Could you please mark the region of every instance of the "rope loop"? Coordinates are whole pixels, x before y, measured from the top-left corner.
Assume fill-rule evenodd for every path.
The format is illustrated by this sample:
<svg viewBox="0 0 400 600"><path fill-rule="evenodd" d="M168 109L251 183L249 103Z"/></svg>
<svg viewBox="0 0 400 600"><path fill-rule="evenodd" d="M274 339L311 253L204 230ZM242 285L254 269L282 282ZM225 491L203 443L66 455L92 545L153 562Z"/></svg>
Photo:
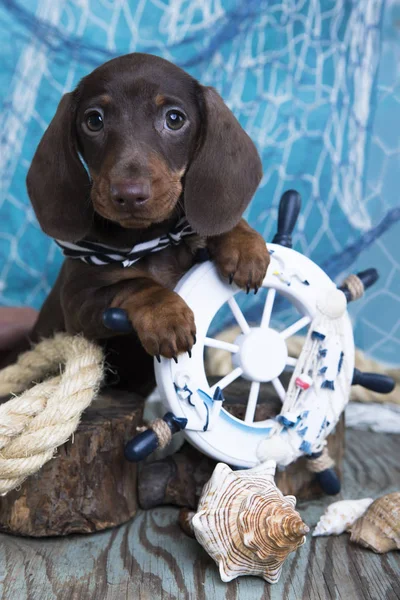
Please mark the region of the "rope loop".
<svg viewBox="0 0 400 600"><path fill-rule="evenodd" d="M332 468L335 464L334 460L329 456L328 450L326 446L322 450L321 456L314 458L309 458L306 463L307 468L310 472L314 473L318 473L330 468Z"/></svg>
<svg viewBox="0 0 400 600"><path fill-rule="evenodd" d="M27 477L40 469L46 462L52 458L57 448L68 440L78 427L82 413L91 403L98 392L103 377L104 363L103 351L100 347L81 336L71 336L64 334L57 334L52 338L44 340L31 350L21 355L15 364L0 371L0 397L25 390L22 394L0 405L0 494L3 495L21 484ZM53 377L45 380L46 375L58 373Z"/></svg>
<svg viewBox="0 0 400 600"><path fill-rule="evenodd" d="M347 276L342 285L347 287L351 295L352 302L353 301L357 300L363 296L364 292L364 286L361 280L356 274L351 274Z"/></svg>
<svg viewBox="0 0 400 600"><path fill-rule="evenodd" d="M170 428L166 422L162 419L156 419L150 423L149 428L153 430L157 437L158 441L158 448L162 449L169 445L171 441L172 437L172 433Z"/></svg>

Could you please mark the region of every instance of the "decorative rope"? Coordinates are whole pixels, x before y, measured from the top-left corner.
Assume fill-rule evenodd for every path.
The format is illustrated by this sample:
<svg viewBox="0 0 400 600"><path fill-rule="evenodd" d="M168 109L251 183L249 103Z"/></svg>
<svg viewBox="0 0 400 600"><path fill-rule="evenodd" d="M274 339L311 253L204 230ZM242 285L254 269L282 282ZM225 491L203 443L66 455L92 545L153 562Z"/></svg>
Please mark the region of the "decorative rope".
<svg viewBox="0 0 400 600"><path fill-rule="evenodd" d="M148 428L153 430L157 437L158 441L158 448L162 449L169 445L171 441L172 437L172 433L170 428L166 422L162 419L156 419L149 424Z"/></svg>
<svg viewBox="0 0 400 600"><path fill-rule="evenodd" d="M318 473L330 468L332 468L335 464L334 460L329 456L328 450L326 446L322 449L322 453L319 457L313 458L308 458L306 465L308 470L313 473Z"/></svg>
<svg viewBox="0 0 400 600"><path fill-rule="evenodd" d="M104 359L102 349L80 336L73 337L65 334L58 334L53 338L42 341L36 347L20 356L16 364L3 369L0 373L0 395L4 395L25 389L45 376L58 371L60 374L28 389L20 397L15 397L0 406L0 494L4 495L19 485L30 475L37 471L52 458L57 448L68 440L78 426L82 412L89 406L97 393L103 376L103 367Z"/></svg>
<svg viewBox="0 0 400 600"><path fill-rule="evenodd" d="M356 300L362 297L364 293L364 286L362 282L358 276L354 274L349 274L343 282L342 285L347 287L350 293L352 301Z"/></svg>

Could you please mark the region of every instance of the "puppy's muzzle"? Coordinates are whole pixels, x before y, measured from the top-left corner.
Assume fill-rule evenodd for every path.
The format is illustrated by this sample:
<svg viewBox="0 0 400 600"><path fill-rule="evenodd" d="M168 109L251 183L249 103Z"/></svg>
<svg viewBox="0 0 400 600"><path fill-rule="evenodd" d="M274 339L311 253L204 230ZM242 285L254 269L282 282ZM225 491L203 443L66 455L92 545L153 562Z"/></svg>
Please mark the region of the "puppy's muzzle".
<svg viewBox="0 0 400 600"><path fill-rule="evenodd" d="M114 205L117 210L124 213L133 214L145 204L151 198L151 186L149 182L135 179L126 179L111 184L110 189L111 197Z"/></svg>

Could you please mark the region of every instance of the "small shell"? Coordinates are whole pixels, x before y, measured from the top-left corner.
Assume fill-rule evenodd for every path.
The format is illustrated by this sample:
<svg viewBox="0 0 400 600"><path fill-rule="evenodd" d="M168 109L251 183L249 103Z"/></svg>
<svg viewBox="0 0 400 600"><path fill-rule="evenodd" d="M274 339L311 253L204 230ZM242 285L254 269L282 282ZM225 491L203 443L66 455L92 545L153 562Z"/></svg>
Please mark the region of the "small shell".
<svg viewBox="0 0 400 600"><path fill-rule="evenodd" d="M372 497L363 499L357 500L345 500L336 502L329 505L325 512L321 517L312 535L315 536L320 536L339 535L348 530L359 517L362 516L373 501Z"/></svg>
<svg viewBox="0 0 400 600"><path fill-rule="evenodd" d="M351 541L370 549L377 553L385 553L394 549L400 549L400 492L396 492L381 497L373 502L363 516L357 520L351 529Z"/></svg>
<svg viewBox="0 0 400 600"><path fill-rule="evenodd" d="M211 478L204 488L200 499L198 511L192 520L193 530L198 541L215 561L219 567L221 579L226 582L242 575L257 575L274 584L279 579L283 563L289 553L294 551L305 542L305 535L309 530L294 507L297 499L293 496L284 496L274 483L275 461L269 461L253 469L233 471L225 464L219 463L216 467Z"/></svg>

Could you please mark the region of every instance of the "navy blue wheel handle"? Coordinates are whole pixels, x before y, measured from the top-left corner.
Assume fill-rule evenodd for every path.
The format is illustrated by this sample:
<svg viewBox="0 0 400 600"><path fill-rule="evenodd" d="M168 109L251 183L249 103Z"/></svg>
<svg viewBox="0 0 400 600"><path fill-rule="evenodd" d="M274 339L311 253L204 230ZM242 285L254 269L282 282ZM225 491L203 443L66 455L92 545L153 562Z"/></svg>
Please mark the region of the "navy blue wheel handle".
<svg viewBox="0 0 400 600"><path fill-rule="evenodd" d="M341 489L341 483L339 478L337 474L333 468L331 467L315 473L315 478L324 493L328 495L335 495L339 493ZM311 462L312 461L322 456L322 452L317 452L310 455L306 456L307 460Z"/></svg>
<svg viewBox="0 0 400 600"><path fill-rule="evenodd" d="M364 271L357 273L357 277L361 280L365 291L370 287L375 284L379 277L378 271L374 268L369 268ZM346 284L339 286L339 289L346 295L347 302L351 302L353 298L352 299L351 293Z"/></svg>
<svg viewBox="0 0 400 600"><path fill-rule="evenodd" d="M328 495L335 495L339 493L341 489L341 483L339 478L333 468L329 468L317 473L316 474L316 479L324 493Z"/></svg>
<svg viewBox="0 0 400 600"><path fill-rule="evenodd" d="M395 386L395 382L393 378L382 374L363 372L357 369L354 369L352 385L360 385L365 388L378 393L385 394L389 394L394 390Z"/></svg>
<svg viewBox="0 0 400 600"><path fill-rule="evenodd" d="M129 333L133 331L133 328L128 316L127 312L123 309L117 308L109 308L104 311L102 319L103 323L106 328L116 332L125 333Z"/></svg>
<svg viewBox="0 0 400 600"><path fill-rule="evenodd" d="M157 435L152 429L148 429L136 436L126 444L124 454L126 459L132 462L139 462L143 460L158 448L159 442ZM169 426L172 435L180 431L186 427L187 419L176 417L172 412L168 412L164 415L163 420Z"/></svg>
<svg viewBox="0 0 400 600"><path fill-rule="evenodd" d="M272 243L278 244L285 247L292 248L292 238L291 236L301 209L301 198L299 193L294 190L287 190L282 196L280 200L278 214L278 223L277 232L272 241Z"/></svg>

